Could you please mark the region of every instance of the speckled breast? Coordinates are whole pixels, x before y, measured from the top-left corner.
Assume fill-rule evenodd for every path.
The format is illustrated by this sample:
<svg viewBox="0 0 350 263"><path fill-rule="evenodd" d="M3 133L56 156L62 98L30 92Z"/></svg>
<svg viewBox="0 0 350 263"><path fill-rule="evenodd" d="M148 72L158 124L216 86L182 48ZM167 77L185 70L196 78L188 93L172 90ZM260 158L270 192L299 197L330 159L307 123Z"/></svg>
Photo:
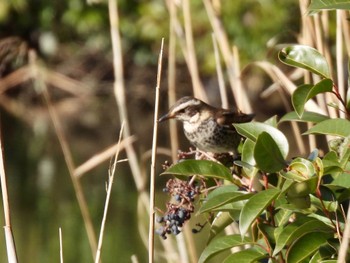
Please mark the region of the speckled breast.
<svg viewBox="0 0 350 263"><path fill-rule="evenodd" d="M203 121L196 129L192 129L189 133L184 126L184 132L189 141L195 146L201 150L215 153L232 152L236 153L239 143L241 139L240 135L232 128L227 127L218 125L215 120L211 119L206 120L208 121Z"/></svg>

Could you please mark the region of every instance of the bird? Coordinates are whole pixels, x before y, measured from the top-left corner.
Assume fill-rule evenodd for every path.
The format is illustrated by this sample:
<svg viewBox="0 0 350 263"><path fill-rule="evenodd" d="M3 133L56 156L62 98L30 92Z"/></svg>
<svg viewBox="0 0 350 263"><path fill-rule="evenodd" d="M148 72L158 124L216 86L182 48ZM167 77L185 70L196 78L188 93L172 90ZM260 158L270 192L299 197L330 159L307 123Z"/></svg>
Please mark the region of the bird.
<svg viewBox="0 0 350 263"><path fill-rule="evenodd" d="M175 119L181 121L183 124L184 133L190 143L200 150L205 152L218 153L232 153L237 155L237 149L242 139L234 127L232 123L242 123L249 122L254 118L255 114L246 114L236 109L231 110L214 107L194 97L186 96L178 100L174 105L170 107L169 111L158 120L160 122L170 119Z"/></svg>

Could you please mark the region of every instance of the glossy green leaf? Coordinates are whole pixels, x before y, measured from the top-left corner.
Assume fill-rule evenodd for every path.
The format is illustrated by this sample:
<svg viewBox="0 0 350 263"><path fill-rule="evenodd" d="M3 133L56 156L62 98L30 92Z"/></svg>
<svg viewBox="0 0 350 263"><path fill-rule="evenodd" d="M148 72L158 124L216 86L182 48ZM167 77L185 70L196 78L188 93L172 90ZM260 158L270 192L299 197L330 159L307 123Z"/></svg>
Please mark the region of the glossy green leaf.
<svg viewBox="0 0 350 263"><path fill-rule="evenodd" d="M313 162L307 159L299 157L296 157L290 164L288 168L288 172L281 172L282 176L288 179L294 180L298 182L300 182L308 179L312 177L316 174L316 171Z"/></svg>
<svg viewBox="0 0 350 263"><path fill-rule="evenodd" d="M322 10L326 10L341 9L350 10L350 2L347 0L330 0L324 1L316 0L312 0L308 8L308 12L309 14L313 14L317 12Z"/></svg>
<svg viewBox="0 0 350 263"><path fill-rule="evenodd" d="M315 85L305 84L300 86L296 89L292 95L292 103L295 110L299 117L302 117L304 110L304 109L306 102L318 94L327 92L331 92L333 88L333 81L330 79L323 79Z"/></svg>
<svg viewBox="0 0 350 263"><path fill-rule="evenodd" d="M315 192L315 191L317 187L318 179L319 178L315 176L311 178L310 179L295 183L288 189L287 196L290 198L299 197L303 197Z"/></svg>
<svg viewBox="0 0 350 263"><path fill-rule="evenodd" d="M279 147L270 134L266 132L262 132L257 139L256 144L254 150L254 157L257 163L257 165L261 170L269 173L273 173L281 170L287 166Z"/></svg>
<svg viewBox="0 0 350 263"><path fill-rule="evenodd" d="M286 47L279 52L278 56L281 61L282 62L288 65L308 70L324 78L329 78L331 77L330 73L329 66L324 56L320 54L317 50L311 47L302 45L295 45Z"/></svg>
<svg viewBox="0 0 350 263"><path fill-rule="evenodd" d="M317 124L313 127L303 134L305 135L312 134L322 134L338 136L342 137L346 137L350 135L350 121L343 119L330 119L321 122Z"/></svg>
<svg viewBox="0 0 350 263"><path fill-rule="evenodd" d="M162 175L169 174L187 176L199 175L204 177L222 179L227 180L233 182L233 178L229 169L222 165L212 161L204 160L185 160L172 166L162 173Z"/></svg>
<svg viewBox="0 0 350 263"><path fill-rule="evenodd" d="M318 220L314 219L305 218L300 220L300 223L297 219L297 221L286 226L279 227L283 230L279 233L279 234L276 239L276 244L275 248L273 252L273 255L277 255L285 246L288 246L297 239L306 234L309 233L317 231L327 231L331 232L332 230L331 228L322 222Z"/></svg>
<svg viewBox="0 0 350 263"><path fill-rule="evenodd" d="M231 203L237 201L244 200L250 197L250 195L236 190L228 191L223 192L220 188L224 188L223 187L219 187L219 188L213 191L214 192L220 192L219 194L211 195L213 196L208 196L203 204L199 210L199 214L200 213L210 212L213 209L221 206L226 204L227 203Z"/></svg>
<svg viewBox="0 0 350 263"><path fill-rule="evenodd" d="M288 249L287 254L287 262L290 263L308 262L310 257L319 249L319 247L327 243L327 239L333 236L333 234L332 233L328 233L316 231L315 232L309 233L303 236L292 244L292 246Z"/></svg>
<svg viewBox="0 0 350 263"><path fill-rule="evenodd" d="M279 149L282 154L283 158L286 158L288 154L289 149L289 145L287 140L285 136L282 132L275 128L269 125L264 123L254 122L252 122L248 123L234 124L235 127L238 133L247 138L248 138L254 142L256 142L258 137L262 132L268 132L277 144Z"/></svg>
<svg viewBox="0 0 350 263"><path fill-rule="evenodd" d="M234 220L230 214L231 213L225 212L219 212L215 217L212 223L211 224L208 241L208 243L220 233L221 231L225 229L225 227L233 223Z"/></svg>
<svg viewBox="0 0 350 263"><path fill-rule="evenodd" d="M291 121L304 122L309 122L318 123L325 120L329 119L329 117L325 115L320 114L315 112L312 112L304 111L303 115L300 117L298 115L295 111L293 111L286 114L281 118L279 122Z"/></svg>
<svg viewBox="0 0 350 263"><path fill-rule="evenodd" d="M336 152L332 151L330 151L323 157L322 161L324 169L324 173L327 174L337 173L342 171L342 169L339 161Z"/></svg>
<svg viewBox="0 0 350 263"><path fill-rule="evenodd" d="M243 240L241 236L236 234L237 235L226 235L228 236L219 237L215 239L211 242L209 244L204 250L201 255L198 261L199 263L203 263L215 255L225 250L229 249L233 247L245 245L249 244L253 244L252 240L246 237Z"/></svg>
<svg viewBox="0 0 350 263"><path fill-rule="evenodd" d="M292 104L295 111L299 117L301 117L304 110L304 106L307 100L307 97L310 90L312 89L313 85L309 84L304 84L300 86L293 92L292 97Z"/></svg>
<svg viewBox="0 0 350 263"><path fill-rule="evenodd" d="M274 199L279 195L280 191L277 189L269 189L259 192L253 196L247 201L242 210L240 216L240 221L239 219L240 225L239 224L241 236L242 235L243 237L255 219L260 216L267 206L269 206Z"/></svg>
<svg viewBox="0 0 350 263"><path fill-rule="evenodd" d="M241 159L242 162L247 163L251 165L251 167L247 167L243 166L243 169L246 175L247 175L251 178L256 174L258 170L255 168L256 162L254 158L254 152L255 142L249 139L246 139L244 142L242 150Z"/></svg>
<svg viewBox="0 0 350 263"><path fill-rule="evenodd" d="M236 262L243 263L251 263L260 262L258 261L267 257L262 251L258 251L254 249L246 249L241 251L240 251L230 255L222 262L225 263L238 263Z"/></svg>
<svg viewBox="0 0 350 263"><path fill-rule="evenodd" d="M270 126L275 127L273 128L277 128L277 122L278 124L277 119L277 115L275 115L273 116L268 119L264 121L264 123L269 125Z"/></svg>

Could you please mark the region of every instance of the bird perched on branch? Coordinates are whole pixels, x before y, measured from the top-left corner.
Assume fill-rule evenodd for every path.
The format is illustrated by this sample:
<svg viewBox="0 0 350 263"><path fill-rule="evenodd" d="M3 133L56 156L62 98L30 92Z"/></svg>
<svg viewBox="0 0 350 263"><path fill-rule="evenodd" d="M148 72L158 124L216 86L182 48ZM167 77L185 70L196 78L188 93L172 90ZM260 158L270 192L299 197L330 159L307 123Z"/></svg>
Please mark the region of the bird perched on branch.
<svg viewBox="0 0 350 263"><path fill-rule="evenodd" d="M174 119L182 121L184 132L187 138L194 146L203 151L217 153L223 153L232 152L237 155L237 148L239 145L242 138L237 132L232 124L249 122L254 118L255 114L245 114L237 110L230 110L214 107L194 97L187 96L180 99L169 109L168 113L163 116L159 119L159 122L174 118Z"/></svg>

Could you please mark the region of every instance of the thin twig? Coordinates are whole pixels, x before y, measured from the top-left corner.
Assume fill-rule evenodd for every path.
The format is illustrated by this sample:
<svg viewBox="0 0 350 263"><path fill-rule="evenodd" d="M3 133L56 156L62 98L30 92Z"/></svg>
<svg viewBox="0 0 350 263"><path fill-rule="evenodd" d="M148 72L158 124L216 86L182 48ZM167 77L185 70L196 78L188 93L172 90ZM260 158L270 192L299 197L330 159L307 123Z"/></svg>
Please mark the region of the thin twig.
<svg viewBox="0 0 350 263"><path fill-rule="evenodd" d="M155 101L154 120L152 148L151 168L150 183L150 202L149 225L149 241L148 245L149 253L149 263L154 263L154 223L155 213L154 209L155 205L155 170L156 156L157 142L158 120L159 96L160 85L162 66L162 61L164 42L164 38L162 38L161 45L158 62L157 83L155 95Z"/></svg>
<svg viewBox="0 0 350 263"><path fill-rule="evenodd" d="M99 237L96 254L95 263L97 263L100 261L101 251L105 226L107 215L109 204L112 189L112 185L114 181L114 177L115 173L116 165L118 161L118 158L120 150L120 146L122 138L123 131L124 125L124 121L121 126L119 136L118 143L118 147L115 154L113 162L109 168L108 172L109 172L108 182L107 193L104 210Z"/></svg>
<svg viewBox="0 0 350 263"><path fill-rule="evenodd" d="M128 144L132 143L136 140L134 136L123 139L118 145L118 143L112 146L100 153L97 153L74 170L74 175L79 178L92 169L97 166L101 163L107 160L113 156L116 152L117 150L121 150L125 148L127 143Z"/></svg>
<svg viewBox="0 0 350 263"><path fill-rule="evenodd" d="M5 223L4 229L6 245L8 260L9 263L17 263L17 256L15 244L13 235L11 227L11 223L10 210L8 194L7 187L6 177L5 172L3 159L2 146L1 137L0 140L0 169L1 185L3 204Z"/></svg>

